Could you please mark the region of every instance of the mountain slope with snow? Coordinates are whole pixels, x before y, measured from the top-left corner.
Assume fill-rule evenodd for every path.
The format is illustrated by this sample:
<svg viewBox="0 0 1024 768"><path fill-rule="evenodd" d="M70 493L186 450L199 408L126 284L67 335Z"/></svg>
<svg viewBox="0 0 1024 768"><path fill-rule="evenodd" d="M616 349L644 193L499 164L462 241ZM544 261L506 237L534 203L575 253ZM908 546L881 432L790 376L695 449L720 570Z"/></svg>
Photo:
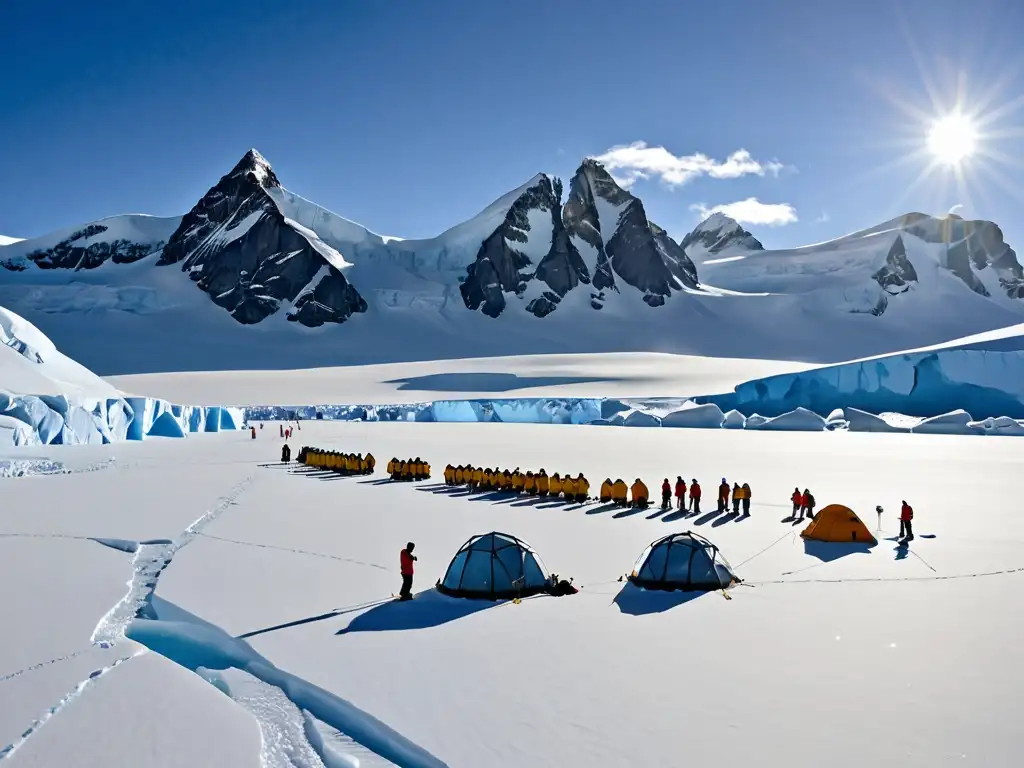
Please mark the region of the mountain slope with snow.
<svg viewBox="0 0 1024 768"><path fill-rule="evenodd" d="M704 220L692 231L681 240L680 245L691 259L699 263L711 258L764 250L763 245L753 236L730 217L720 212L716 212Z"/></svg>
<svg viewBox="0 0 1024 768"><path fill-rule="evenodd" d="M121 215L0 248L0 301L40 327L64 350L101 374L197 370L273 369L543 353L660 352L833 363L932 344L1022 321L1024 272L995 224L911 215L828 243L787 251L765 251L753 237L725 215L713 215L678 244L647 217L642 200L618 186L599 163L585 160L572 179L564 201L561 181L542 173L494 201L474 217L430 239L407 240L379 235L284 188L267 161L252 149L182 219ZM714 253L696 266L689 253Z"/></svg>
<svg viewBox="0 0 1024 768"><path fill-rule="evenodd" d="M8 245L19 242L23 239L8 236L0 235L0 246Z"/></svg>

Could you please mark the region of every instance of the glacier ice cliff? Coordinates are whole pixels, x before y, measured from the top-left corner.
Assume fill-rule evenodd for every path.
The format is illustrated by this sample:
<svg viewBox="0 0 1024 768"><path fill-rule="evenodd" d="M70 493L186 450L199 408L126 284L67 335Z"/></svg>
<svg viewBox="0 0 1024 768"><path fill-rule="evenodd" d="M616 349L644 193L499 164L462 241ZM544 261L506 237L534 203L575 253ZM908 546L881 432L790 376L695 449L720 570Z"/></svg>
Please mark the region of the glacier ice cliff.
<svg viewBox="0 0 1024 768"><path fill-rule="evenodd" d="M715 404L724 410L736 409L748 415L754 411L763 416L778 416L800 407L824 415L837 408L853 408L871 413L895 412L926 418L962 410L979 419L1003 417L1024 419L1024 326L1015 326L1000 332L988 334L948 345L822 367L797 373L778 375L739 384L733 393L697 398L701 402Z"/></svg>
<svg viewBox="0 0 1024 768"><path fill-rule="evenodd" d="M244 409L229 407L181 406L159 399L139 397L118 397L96 398L60 395L17 395L0 391L0 446L103 444L127 440L142 440L148 437L182 437L195 432L214 432L240 429L244 421Z"/></svg>

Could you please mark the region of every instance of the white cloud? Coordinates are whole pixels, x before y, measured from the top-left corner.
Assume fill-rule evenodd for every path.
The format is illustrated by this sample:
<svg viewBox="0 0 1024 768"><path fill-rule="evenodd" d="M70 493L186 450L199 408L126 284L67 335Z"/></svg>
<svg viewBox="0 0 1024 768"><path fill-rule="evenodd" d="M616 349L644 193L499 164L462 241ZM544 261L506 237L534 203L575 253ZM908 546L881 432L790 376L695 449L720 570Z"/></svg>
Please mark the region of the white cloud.
<svg viewBox="0 0 1024 768"><path fill-rule="evenodd" d="M788 203L781 203L773 204L760 202L757 198L751 197L736 202L708 207L702 203L691 205L690 209L696 212L701 216L702 220L714 213L722 213L741 224L747 224L774 227L794 223L798 221L796 209Z"/></svg>
<svg viewBox="0 0 1024 768"><path fill-rule="evenodd" d="M652 147L642 140L626 145L616 145L593 158L604 165L621 186L630 187L639 179L647 179L653 176L672 187L681 186L703 174L718 179L730 179L750 175L777 175L786 167L775 160L763 163L753 159L747 150L739 149L720 162L702 153L683 156L675 155L664 147Z"/></svg>

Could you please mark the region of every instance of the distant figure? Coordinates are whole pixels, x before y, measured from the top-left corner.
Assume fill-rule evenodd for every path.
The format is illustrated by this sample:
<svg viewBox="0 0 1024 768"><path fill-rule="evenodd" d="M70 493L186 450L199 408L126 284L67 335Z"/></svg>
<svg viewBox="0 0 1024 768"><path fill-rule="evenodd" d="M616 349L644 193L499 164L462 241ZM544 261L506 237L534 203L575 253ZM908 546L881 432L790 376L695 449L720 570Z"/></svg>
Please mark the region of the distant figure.
<svg viewBox="0 0 1024 768"><path fill-rule="evenodd" d="M400 556L400 565L402 580L402 586L398 596L402 600L412 600L412 588L414 572L414 563L418 559L412 553L415 547L414 542L408 542L406 548L401 551Z"/></svg>
<svg viewBox="0 0 1024 768"><path fill-rule="evenodd" d="M743 516L750 516L751 492L749 484L745 483L742 486L742 496Z"/></svg>
<svg viewBox="0 0 1024 768"><path fill-rule="evenodd" d="M677 510L684 510L686 507L686 499L687 487L685 481L678 475L675 487L676 507Z"/></svg>
<svg viewBox="0 0 1024 768"><path fill-rule="evenodd" d="M693 478L690 486L690 511L696 514L700 514L700 505L702 494L702 490L696 478Z"/></svg>
<svg viewBox="0 0 1024 768"><path fill-rule="evenodd" d="M718 511L720 514L727 511L729 503L730 488L725 477L722 480L718 490Z"/></svg>
<svg viewBox="0 0 1024 768"><path fill-rule="evenodd" d="M264 423L262 422L260 422L260 430L262 431L264 428Z"/></svg>
<svg viewBox="0 0 1024 768"><path fill-rule="evenodd" d="M738 483L734 483L732 490L732 498L733 514L738 516L740 506L742 499L742 490Z"/></svg>
<svg viewBox="0 0 1024 768"><path fill-rule="evenodd" d="M908 542L913 540L914 536L912 531L913 509L904 499L902 502L900 520L900 538L902 542Z"/></svg>
<svg viewBox="0 0 1024 768"><path fill-rule="evenodd" d="M291 452L290 448L287 443L283 445L281 453L281 459L282 463L289 463L291 459Z"/></svg>
<svg viewBox="0 0 1024 768"><path fill-rule="evenodd" d="M256 431L255 427L251 427L250 429L251 433L251 437L252 439L256 439Z"/></svg>
<svg viewBox="0 0 1024 768"><path fill-rule="evenodd" d="M805 513L812 521L814 518L814 508L816 504L816 500L809 490L810 489L805 489L802 495L802 500L800 514L800 519L804 519Z"/></svg>
<svg viewBox="0 0 1024 768"><path fill-rule="evenodd" d="M672 491L672 487L668 479L669 478L664 478L662 486L662 504L661 509L666 511L670 509L671 505Z"/></svg>
<svg viewBox="0 0 1024 768"><path fill-rule="evenodd" d="M882 527L882 520L883 508L881 505L877 505L875 509L878 517L878 525L877 530L881 531Z"/></svg>
<svg viewBox="0 0 1024 768"><path fill-rule="evenodd" d="M793 508L791 517L796 520L803 506L803 495L798 487L796 487L791 497Z"/></svg>
<svg viewBox="0 0 1024 768"><path fill-rule="evenodd" d="M284 428L283 424L279 424L279 430L281 439L282 438L284 438Z"/></svg>

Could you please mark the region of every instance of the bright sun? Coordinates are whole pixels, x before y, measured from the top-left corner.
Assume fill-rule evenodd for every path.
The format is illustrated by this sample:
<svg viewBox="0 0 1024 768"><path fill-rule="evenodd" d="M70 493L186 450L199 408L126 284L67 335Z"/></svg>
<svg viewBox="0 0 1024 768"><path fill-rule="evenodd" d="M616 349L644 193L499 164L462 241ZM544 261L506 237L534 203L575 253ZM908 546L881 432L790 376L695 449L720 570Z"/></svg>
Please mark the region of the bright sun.
<svg viewBox="0 0 1024 768"><path fill-rule="evenodd" d="M928 137L928 148L938 160L949 165L959 165L974 153L977 136L977 132L971 120L967 117L958 113L952 113L936 121L929 132Z"/></svg>

